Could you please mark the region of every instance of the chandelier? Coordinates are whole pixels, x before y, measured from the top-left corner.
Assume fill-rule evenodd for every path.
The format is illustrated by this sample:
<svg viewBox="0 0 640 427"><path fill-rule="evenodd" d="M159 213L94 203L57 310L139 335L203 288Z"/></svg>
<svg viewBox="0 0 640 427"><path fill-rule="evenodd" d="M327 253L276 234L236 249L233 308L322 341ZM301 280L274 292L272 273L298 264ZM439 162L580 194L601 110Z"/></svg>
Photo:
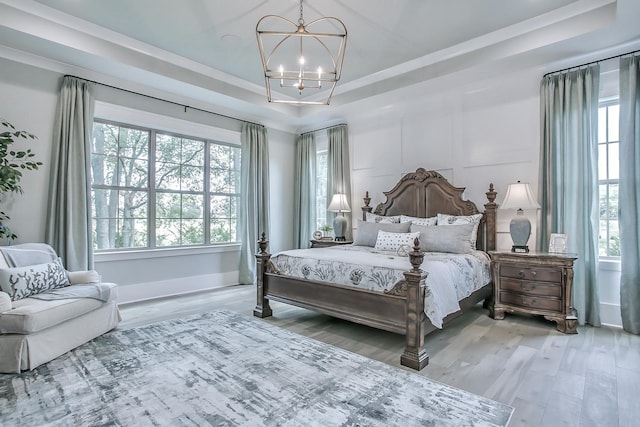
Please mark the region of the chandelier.
<svg viewBox="0 0 640 427"><path fill-rule="evenodd" d="M299 18L297 23L276 15L268 15L261 18L256 25L256 34L265 77L265 83L268 101L275 103L328 105L341 73L345 50L347 35L346 27L341 20L331 17L323 17L306 24L303 18L303 6L300 0ZM319 91L327 88L327 96L321 100L309 100L309 92ZM286 94L286 97L276 97L281 94ZM312 26L316 32L311 31Z"/></svg>

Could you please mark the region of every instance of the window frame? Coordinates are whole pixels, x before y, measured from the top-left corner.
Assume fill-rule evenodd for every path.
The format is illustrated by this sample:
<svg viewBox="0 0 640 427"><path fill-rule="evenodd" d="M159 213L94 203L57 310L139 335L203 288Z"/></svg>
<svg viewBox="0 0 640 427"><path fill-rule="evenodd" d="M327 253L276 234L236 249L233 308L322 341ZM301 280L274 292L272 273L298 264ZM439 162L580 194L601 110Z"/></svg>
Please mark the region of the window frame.
<svg viewBox="0 0 640 427"><path fill-rule="evenodd" d="M212 197L222 193L210 191L211 168L211 147L216 146L228 147L240 150L240 133L211 127L209 126L135 110L124 107L101 103L102 114L97 113L99 109L97 104L94 122L143 131L149 133L148 153L147 165L148 181L146 189L147 205L147 239L146 246L136 246L130 247L93 249L97 255L125 253L129 254L137 252L156 252L179 251L217 248L215 252L225 247L236 248L242 244L236 227L235 234L237 240L229 242L211 242L211 203ZM180 245L158 246L155 233L156 213L156 199L159 189L155 188L156 158L155 148L157 134L197 141L204 142L203 191L195 191L177 190L178 194L197 194L203 196L203 243ZM115 189L119 191L141 191L138 187L111 186L103 184L96 184L91 183L92 196L95 189ZM239 175L240 170L238 161L236 170L238 174L238 185L235 192L224 193L227 197L236 197L236 208L235 217L236 225L239 218L237 206L240 201ZM133 111L133 117L129 120L123 121L119 116L131 116ZM167 130L173 124L179 131ZM167 127L153 126L164 122ZM92 222L96 214L91 210ZM193 129L193 134L184 132ZM205 133L214 137L203 137ZM136 120L136 116L141 117L143 120ZM224 137L228 140L220 140L220 136ZM95 231L92 223L92 232Z"/></svg>

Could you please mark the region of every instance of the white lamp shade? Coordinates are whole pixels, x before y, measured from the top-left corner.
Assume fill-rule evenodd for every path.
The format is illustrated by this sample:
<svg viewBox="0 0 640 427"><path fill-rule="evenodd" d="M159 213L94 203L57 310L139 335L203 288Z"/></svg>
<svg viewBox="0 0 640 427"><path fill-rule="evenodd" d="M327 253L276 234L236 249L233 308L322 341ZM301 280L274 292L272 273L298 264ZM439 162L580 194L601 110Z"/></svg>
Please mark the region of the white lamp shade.
<svg viewBox="0 0 640 427"><path fill-rule="evenodd" d="M533 196L529 183L518 183L509 184L504 201L500 206L501 209L537 209L541 207Z"/></svg>
<svg viewBox="0 0 640 427"><path fill-rule="evenodd" d="M331 201L328 206L327 210L334 212L350 212L350 208L345 194L339 193L333 194L333 196Z"/></svg>

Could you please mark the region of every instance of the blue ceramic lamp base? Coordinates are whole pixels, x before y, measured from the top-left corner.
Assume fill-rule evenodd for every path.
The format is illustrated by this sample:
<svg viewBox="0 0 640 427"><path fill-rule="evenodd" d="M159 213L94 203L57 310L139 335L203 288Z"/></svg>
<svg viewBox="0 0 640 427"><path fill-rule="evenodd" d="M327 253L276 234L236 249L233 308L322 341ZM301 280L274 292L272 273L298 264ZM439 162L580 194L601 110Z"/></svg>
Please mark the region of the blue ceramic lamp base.
<svg viewBox="0 0 640 427"><path fill-rule="evenodd" d="M512 252L521 252L528 253L529 249L527 245L531 232L531 224L528 218L525 217L522 209L517 209L517 216L510 221L510 232L513 243Z"/></svg>

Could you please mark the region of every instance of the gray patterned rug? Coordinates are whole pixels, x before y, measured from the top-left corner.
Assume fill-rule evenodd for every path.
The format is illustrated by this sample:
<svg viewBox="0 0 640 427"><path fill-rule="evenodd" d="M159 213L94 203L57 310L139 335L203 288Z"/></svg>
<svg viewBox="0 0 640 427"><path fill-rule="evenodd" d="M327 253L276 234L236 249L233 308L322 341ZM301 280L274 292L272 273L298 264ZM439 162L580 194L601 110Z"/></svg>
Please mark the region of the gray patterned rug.
<svg viewBox="0 0 640 427"><path fill-rule="evenodd" d="M430 380L416 373L399 369L287 331L259 319L224 311L217 311L107 334L33 371L15 375L0 375L0 426L33 426L48 425L81 426L112 425L130 426L159 425L184 426L216 425L363 426L423 425L452 426L505 426L513 410L509 406Z"/></svg>

